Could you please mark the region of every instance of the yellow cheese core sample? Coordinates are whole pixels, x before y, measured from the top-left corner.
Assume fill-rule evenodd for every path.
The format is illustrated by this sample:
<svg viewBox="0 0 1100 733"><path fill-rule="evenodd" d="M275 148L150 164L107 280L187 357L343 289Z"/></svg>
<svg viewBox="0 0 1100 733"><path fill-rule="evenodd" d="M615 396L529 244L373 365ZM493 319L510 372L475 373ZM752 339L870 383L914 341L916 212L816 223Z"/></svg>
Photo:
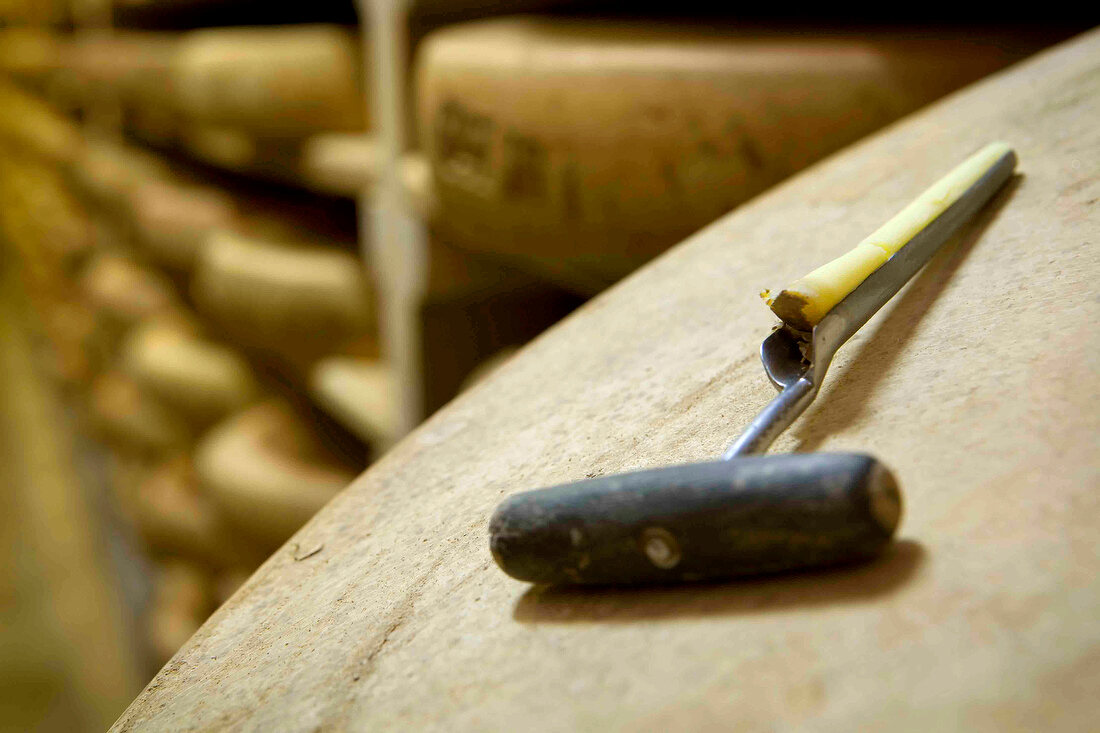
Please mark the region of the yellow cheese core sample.
<svg viewBox="0 0 1100 733"><path fill-rule="evenodd" d="M1012 150L1005 142L994 142L981 149L928 189L896 215L847 253L816 269L786 288L769 304L774 313L793 328L809 331L833 308L894 254L954 203L1001 158Z"/></svg>

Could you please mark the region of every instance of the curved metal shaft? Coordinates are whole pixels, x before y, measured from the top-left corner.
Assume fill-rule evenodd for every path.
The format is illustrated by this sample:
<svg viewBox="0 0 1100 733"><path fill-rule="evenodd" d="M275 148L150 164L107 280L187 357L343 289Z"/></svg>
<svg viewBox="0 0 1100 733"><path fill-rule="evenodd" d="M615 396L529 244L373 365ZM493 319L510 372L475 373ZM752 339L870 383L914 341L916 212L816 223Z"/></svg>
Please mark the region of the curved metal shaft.
<svg viewBox="0 0 1100 733"><path fill-rule="evenodd" d="M723 454L723 459L728 460L736 457L765 453L777 437L798 418L814 399L818 388L808 379L804 377L789 384L757 415L742 434Z"/></svg>

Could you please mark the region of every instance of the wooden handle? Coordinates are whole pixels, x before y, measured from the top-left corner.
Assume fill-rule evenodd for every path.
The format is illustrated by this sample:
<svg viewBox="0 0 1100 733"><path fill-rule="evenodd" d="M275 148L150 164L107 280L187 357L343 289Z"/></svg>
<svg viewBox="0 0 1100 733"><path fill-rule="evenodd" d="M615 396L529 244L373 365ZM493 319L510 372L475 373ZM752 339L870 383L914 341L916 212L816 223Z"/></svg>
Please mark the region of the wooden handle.
<svg viewBox="0 0 1100 733"><path fill-rule="evenodd" d="M844 563L875 557L889 542L900 520L901 500L897 485L888 469L869 455L836 453L768 456L677 466L594 479L515 495L501 503L489 524L492 555L503 570L517 579L539 583L616 584L675 582L758 574Z"/></svg>

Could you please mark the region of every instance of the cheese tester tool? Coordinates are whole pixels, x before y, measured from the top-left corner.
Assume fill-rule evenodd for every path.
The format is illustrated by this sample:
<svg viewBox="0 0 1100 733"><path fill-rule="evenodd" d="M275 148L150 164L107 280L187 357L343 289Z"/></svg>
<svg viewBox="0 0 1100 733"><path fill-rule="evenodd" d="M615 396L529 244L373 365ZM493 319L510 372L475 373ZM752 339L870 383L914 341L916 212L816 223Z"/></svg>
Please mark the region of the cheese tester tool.
<svg viewBox="0 0 1100 733"><path fill-rule="evenodd" d="M1012 175L1017 156L1005 143L993 143L974 154L848 253L795 282L769 303L785 323L762 342L761 357L767 377L780 392L717 461L673 466L603 477L516 494L501 502L490 521L490 546L494 559L508 575L529 582L559 584L615 584L664 583L732 577L849 563L875 557L891 542L901 517L901 497L897 482L886 466L867 454L818 453L763 456L772 443L813 402L836 351L877 312Z"/></svg>

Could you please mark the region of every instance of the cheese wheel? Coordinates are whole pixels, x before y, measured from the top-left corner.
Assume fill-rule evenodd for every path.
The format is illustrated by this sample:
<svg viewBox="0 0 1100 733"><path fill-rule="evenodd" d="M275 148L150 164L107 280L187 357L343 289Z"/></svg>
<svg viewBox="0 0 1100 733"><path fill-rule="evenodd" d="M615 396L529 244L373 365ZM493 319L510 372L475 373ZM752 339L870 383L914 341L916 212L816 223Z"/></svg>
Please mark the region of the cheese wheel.
<svg viewBox="0 0 1100 733"><path fill-rule="evenodd" d="M126 331L142 320L153 317L174 317L185 321L187 317L169 280L161 273L146 267L123 255L104 252L94 255L81 271L78 278L78 287L86 302L98 316L97 340L101 348L112 351Z"/></svg>
<svg viewBox="0 0 1100 733"><path fill-rule="evenodd" d="M383 451L398 437L400 419L398 399L398 387L391 368L377 361L337 356L321 360L310 374L309 386L312 396L321 407L365 442Z"/></svg>
<svg viewBox="0 0 1100 733"><path fill-rule="evenodd" d="M135 193L150 182L166 178L168 174L167 165L162 159L144 152L135 147L99 140L89 140L81 148L71 167L71 173L77 190L119 222L128 222L133 208L133 200Z"/></svg>
<svg viewBox="0 0 1100 733"><path fill-rule="evenodd" d="M70 162L79 154L81 134L79 128L70 120L60 115L47 103L0 78L0 139L14 143L17 147L29 150L50 161L64 164Z"/></svg>
<svg viewBox="0 0 1100 733"><path fill-rule="evenodd" d="M43 328L49 340L49 351L45 361L47 373L69 386L82 386L88 382L98 368L101 357L95 346L95 335L97 327L96 315L77 302L62 302L53 303L41 311Z"/></svg>
<svg viewBox="0 0 1100 733"><path fill-rule="evenodd" d="M182 416L162 403L121 372L111 371L97 377L89 392L88 405L92 426L108 441L126 449L148 454L159 454L181 448L190 442L192 434Z"/></svg>
<svg viewBox="0 0 1100 733"><path fill-rule="evenodd" d="M311 137L303 144L301 154L301 169L304 180L313 187L328 192L356 195L375 184L379 174L381 163L380 152L374 139L366 135L341 133L326 133Z"/></svg>
<svg viewBox="0 0 1100 733"><path fill-rule="evenodd" d="M112 34L111 41L119 45L118 54L126 59L117 82L117 95L123 109L123 123L127 129L145 142L163 146L171 144L177 136L182 121L177 102L178 97L172 72L172 63L178 50L179 35L171 33L129 33Z"/></svg>
<svg viewBox="0 0 1100 733"><path fill-rule="evenodd" d="M147 623L150 645L159 663L164 664L186 642L213 610L210 581L208 574L202 569L192 564L180 561L173 561L159 568L155 576L151 603Z"/></svg>
<svg viewBox="0 0 1100 733"><path fill-rule="evenodd" d="M507 363L518 351L518 347L506 347L489 356L477 365L467 376L463 381L459 391L463 392L469 390L487 379Z"/></svg>
<svg viewBox="0 0 1100 733"><path fill-rule="evenodd" d="M70 23L72 18L76 13L77 6L93 3L100 4L102 0L5 0L0 6L0 18L7 24L18 26L24 25L33 26L56 26Z"/></svg>
<svg viewBox="0 0 1100 733"><path fill-rule="evenodd" d="M370 318L369 291L361 263L352 253L329 247L291 246L220 231L211 236L200 254L193 282L193 296L200 310L240 342L291 356L310 356L326 352L367 330Z"/></svg>
<svg viewBox="0 0 1100 733"><path fill-rule="evenodd" d="M135 191L133 197L133 220L135 232L141 243L159 262L175 270L188 271L192 269L200 247L213 230L228 226L233 220L235 207L231 198L217 188L164 181L152 181Z"/></svg>
<svg viewBox="0 0 1100 733"><path fill-rule="evenodd" d="M139 514L139 495L142 486L152 473L149 456L124 448L120 449L108 449L103 452L105 472L112 508L118 511L121 517L133 526L137 526Z"/></svg>
<svg viewBox="0 0 1100 733"><path fill-rule="evenodd" d="M212 125L189 124L181 133L181 142L186 150L197 159L216 166L239 172L247 172L255 163L258 158L257 144L253 137L246 131L236 128Z"/></svg>
<svg viewBox="0 0 1100 733"><path fill-rule="evenodd" d="M189 154L201 161L211 165L244 174L297 184L301 182L300 164L301 152L301 140L297 138L260 136L244 127L190 123L179 129L180 141Z"/></svg>
<svg viewBox="0 0 1100 733"><path fill-rule="evenodd" d="M309 430L287 405L279 401L269 401L253 407L228 419L208 432L199 443L195 455L195 468L202 487L233 524L267 547L274 547L284 541L354 477L353 473L334 461Z"/></svg>
<svg viewBox="0 0 1100 733"><path fill-rule="evenodd" d="M359 68L362 62L354 35L340 27L307 25L276 28L232 28L194 31L185 35L173 63L173 76L181 112L197 121L232 126L270 134L299 135L321 130L360 129L364 122L365 103L360 92Z"/></svg>
<svg viewBox="0 0 1100 733"><path fill-rule="evenodd" d="M767 34L754 36L712 29L524 18L469 23L440 30L423 41L417 67L420 135L433 167L441 227L461 246L511 256L585 292L597 291L695 230L796 171L935 98L1020 57L994 40L904 40L878 35Z"/></svg>
<svg viewBox="0 0 1100 733"><path fill-rule="evenodd" d="M342 133L326 133L313 136L303 143L300 152L300 167L302 178L307 185L321 191L352 196L357 196L373 188L381 173L381 156L377 143L369 135ZM426 220L432 216L434 208L430 165L424 156L418 153L409 153L400 158L398 174L409 206Z"/></svg>
<svg viewBox="0 0 1100 733"><path fill-rule="evenodd" d="M64 43L59 35L45 29L29 27L10 27L0 29L0 71L22 79L39 82L62 66Z"/></svg>
<svg viewBox="0 0 1100 733"><path fill-rule="evenodd" d="M241 553L215 507L199 490L194 477L189 457L181 455L168 460L153 469L137 490L136 509L138 525L145 540L157 554L188 557L211 567L230 567L239 560Z"/></svg>
<svg viewBox="0 0 1100 733"><path fill-rule="evenodd" d="M38 156L26 154L25 149L0 144L0 229L10 250L22 260L24 280L31 296L37 300L46 298L54 302L72 301L71 276L78 269L94 244L92 227L79 202L73 197L62 172L58 167Z"/></svg>
<svg viewBox="0 0 1100 733"><path fill-rule="evenodd" d="M226 570L218 574L214 582L214 592L215 600L218 606L226 602L248 579L253 568L235 567Z"/></svg>
<svg viewBox="0 0 1100 733"><path fill-rule="evenodd" d="M64 64L87 93L93 95L109 95L124 103L150 108L159 107L163 110L172 108L176 98L171 71L173 59L177 51L179 34L142 32L114 32L108 35L87 34L69 41L63 54Z"/></svg>
<svg viewBox="0 0 1100 733"><path fill-rule="evenodd" d="M131 331L122 349L123 368L141 387L197 425L211 423L241 408L255 398L258 392L254 375L244 358L229 347L199 338L171 325L153 322Z"/></svg>

